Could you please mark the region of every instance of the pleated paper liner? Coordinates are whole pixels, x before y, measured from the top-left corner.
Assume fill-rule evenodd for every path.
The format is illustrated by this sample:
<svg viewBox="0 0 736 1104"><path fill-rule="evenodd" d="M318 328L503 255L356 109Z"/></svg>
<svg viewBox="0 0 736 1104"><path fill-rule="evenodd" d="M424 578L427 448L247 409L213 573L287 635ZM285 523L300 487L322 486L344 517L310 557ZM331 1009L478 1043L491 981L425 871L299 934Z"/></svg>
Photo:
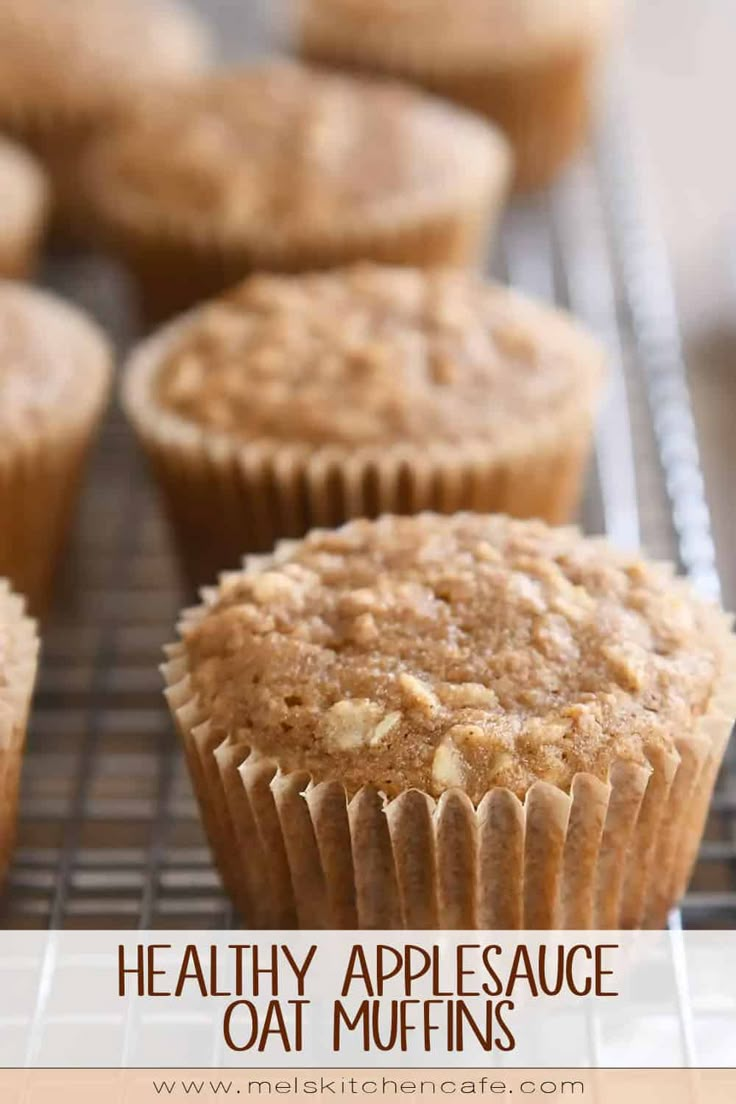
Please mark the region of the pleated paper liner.
<svg viewBox="0 0 736 1104"><path fill-rule="evenodd" d="M354 517L375 517L382 513L411 514L429 510L445 514L465 510L541 518L551 523L567 522L577 507L589 452L597 397L596 386L584 382L566 412L502 445L481 441L450 447L433 444L350 450L336 447L314 450L275 444L242 443L197 427L157 406L154 376L168 348L195 315L188 315L142 345L125 371L123 403L146 453L162 494L188 581L197 585L213 579L224 568L236 566L244 553L271 550L278 539L300 537L313 527L333 527Z"/></svg>
<svg viewBox="0 0 736 1104"><path fill-rule="evenodd" d="M8 581L0 578L0 630L8 637L4 649L3 678L0 682L0 886L3 882L9 863L14 839L20 774L31 696L36 672L39 643L35 624L25 613L23 599L11 591Z"/></svg>
<svg viewBox="0 0 736 1104"><path fill-rule="evenodd" d="M0 138L0 179L6 172L17 173L22 184L23 198L19 205L12 201L13 187L11 191L11 202L4 207L0 221L0 278L24 279L30 276L35 269L50 210L50 189L45 175L35 160L22 149ZM9 165L5 169L6 158Z"/></svg>
<svg viewBox="0 0 736 1104"><path fill-rule="evenodd" d="M598 26L568 36L564 42L551 42L547 48L540 46L504 58L496 56L485 65L476 57L464 65L459 58L444 59L441 48L430 53L421 41L413 43L392 39L390 28L380 26L380 14L362 36L355 34L354 24L341 25L332 8L329 17L319 13L320 1L304 0L298 34L301 55L312 62L411 80L434 94L457 103L493 120L510 140L516 163L514 186L522 191L541 187L549 183L585 140L589 124L591 99L597 56L609 30L610 18L601 16Z"/></svg>
<svg viewBox="0 0 736 1104"><path fill-rule="evenodd" d="M255 928L603 929L661 927L685 890L699 846L715 781L736 715L736 645L731 643L723 674L704 715L667 750L651 751L647 764L613 761L606 781L582 772L574 778L569 794L549 783L535 782L522 802L509 790L495 787L475 806L461 790L448 790L438 799L414 789L389 800L369 785L352 796L339 781L314 782L306 772L281 770L277 762L248 747L236 733L215 729L193 691L183 643L172 645L164 672L169 704L183 742L205 829L226 887L246 925ZM183 626L200 618L207 605L185 612Z"/></svg>
<svg viewBox="0 0 736 1104"><path fill-rule="evenodd" d="M16 590L24 595L34 616L43 614L49 602L55 567L72 519L85 459L107 398L111 372L111 356L105 340L92 325L75 316L75 326L89 326L89 334L79 366L78 392L67 408L55 410L31 430L15 435L6 430L0 445L0 573L9 578Z"/></svg>
<svg viewBox="0 0 736 1104"><path fill-rule="evenodd" d="M511 173L511 157L507 143L499 131L478 122L483 139L477 166L469 162L459 165L448 195L388 203L343 220L340 225L303 226L299 231L285 232L266 220L262 226L245 234L216 232L194 213L190 221L169 216L163 204L159 219L142 218L137 205L126 201L124 191L108 187L93 151L84 168L84 188L95 216L96 236L125 261L136 281L143 320L150 327L218 294L252 273L263 272L294 274L339 268L360 261L420 267L482 267L507 196Z"/></svg>

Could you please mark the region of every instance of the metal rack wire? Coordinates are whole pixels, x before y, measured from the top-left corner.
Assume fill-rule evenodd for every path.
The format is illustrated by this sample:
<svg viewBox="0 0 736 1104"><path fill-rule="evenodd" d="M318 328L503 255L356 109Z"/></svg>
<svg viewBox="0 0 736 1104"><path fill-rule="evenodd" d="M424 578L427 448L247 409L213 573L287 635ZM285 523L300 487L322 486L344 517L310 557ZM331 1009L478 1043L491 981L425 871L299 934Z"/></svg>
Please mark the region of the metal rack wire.
<svg viewBox="0 0 736 1104"><path fill-rule="evenodd" d="M155 497L120 412L113 408L98 445L56 608L45 630L44 657L25 766L18 847L5 896L0 903L0 927L223 927L233 920L212 866L162 697L157 666L183 600ZM644 205L628 130L615 109L604 123L596 146L549 195L514 204L505 222L496 270L526 289L569 306L600 334L610 352L612 376L608 405L600 428L582 522L588 531L606 531L620 545L643 545L656 556L675 559L705 593L718 596L718 578L666 256ZM736 765L732 760L722 776L693 885L683 907L684 926L731 927L736 926ZM50 263L46 281L97 314L123 344L136 332L122 275L101 260L71 256Z"/></svg>

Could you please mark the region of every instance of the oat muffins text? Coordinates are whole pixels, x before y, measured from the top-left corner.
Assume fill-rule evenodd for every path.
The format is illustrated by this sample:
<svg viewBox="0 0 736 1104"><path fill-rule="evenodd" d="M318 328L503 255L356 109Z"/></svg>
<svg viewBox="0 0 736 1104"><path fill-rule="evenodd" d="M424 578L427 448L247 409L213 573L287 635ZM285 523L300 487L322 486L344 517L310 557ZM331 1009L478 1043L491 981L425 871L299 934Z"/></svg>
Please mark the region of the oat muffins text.
<svg viewBox="0 0 736 1104"><path fill-rule="evenodd" d="M23 600L12 592L6 580L0 578L0 887L3 881L10 858L14 837L20 773L31 695L36 672L38 649L38 641L35 624L25 615Z"/></svg>
<svg viewBox="0 0 736 1104"><path fill-rule="evenodd" d="M29 276L35 266L40 243L45 227L48 213L50 194L45 175L35 160L20 147L4 139L0 138L0 264L0 278L23 278Z"/></svg>
<svg viewBox="0 0 736 1104"><path fill-rule="evenodd" d="M201 607L186 613L166 671L169 699L185 744L205 823L226 883L249 923L279 926L570 928L660 925L687 882L734 713L736 666L729 620L661 566L647 564L573 531L499 517L462 514L356 521L337 531L319 531L223 576Z"/></svg>
<svg viewBox="0 0 736 1104"><path fill-rule="evenodd" d="M425 271L362 265L350 269L299 277L253 277L215 302L163 330L134 352L124 379L124 404L161 484L189 574L199 583L238 563L243 551L269 550L278 537L299 536L314 525L336 525L352 516L471 509L566 520L575 508L602 379L602 356L597 344L564 315L469 274L450 270Z"/></svg>
<svg viewBox="0 0 736 1104"><path fill-rule="evenodd" d="M268 63L193 83L188 94L161 98L135 123L113 134L91 154L86 173L89 197L104 235L129 263L140 284L143 310L148 318L165 317L210 296L254 270L300 272L363 259L404 264L465 264L480 260L507 184L509 157L504 139L484 122L422 94L394 84L336 76L288 63Z"/></svg>
<svg viewBox="0 0 736 1104"><path fill-rule="evenodd" d="M583 139L588 121L591 78L597 53L606 38L617 0L439 0L402 4L384 0L295 0L302 51L313 60L405 77L491 117L506 131L516 154L516 183L519 188L537 187L548 182Z"/></svg>
<svg viewBox="0 0 736 1104"><path fill-rule="evenodd" d="M44 162L54 183L58 224L76 233L85 229L86 213L80 192L79 161L88 142L134 108L138 110L140 98L157 88L186 80L207 65L211 50L207 31L192 11L177 0L5 0L0 7L0 127L28 145Z"/></svg>
<svg viewBox="0 0 736 1104"><path fill-rule="evenodd" d="M110 354L106 342L95 325L74 308L46 294L9 281L0 281L0 536L0 575L9 577L15 589L25 596L34 612L42 611L48 598L54 566L67 529L86 451L106 398L110 374Z"/></svg>

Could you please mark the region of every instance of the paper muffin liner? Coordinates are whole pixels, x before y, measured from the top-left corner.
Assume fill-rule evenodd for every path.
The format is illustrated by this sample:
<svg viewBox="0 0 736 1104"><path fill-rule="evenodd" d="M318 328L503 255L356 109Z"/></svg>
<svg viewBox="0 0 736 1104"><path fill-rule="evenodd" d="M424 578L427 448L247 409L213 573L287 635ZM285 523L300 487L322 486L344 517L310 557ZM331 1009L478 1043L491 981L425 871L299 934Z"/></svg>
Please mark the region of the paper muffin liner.
<svg viewBox="0 0 736 1104"><path fill-rule="evenodd" d="M193 689L183 642L167 648L169 659L163 668L167 699L184 746L205 830L224 883L246 925L253 928L556 929L660 928L684 891L699 845L715 781L736 715L736 645L732 648L708 708L691 731L679 735L670 751L652 752L644 765L622 760L613 761L606 780L582 772L574 777L569 794L550 783L535 782L522 801L508 789L493 788L475 805L462 790L450 789L437 799L415 788L390 799L369 785L351 796L339 781L315 782L307 772L288 771L244 743L237 733L215 728ZM185 612L183 625L203 615L208 597L204 606Z"/></svg>
<svg viewBox="0 0 736 1104"><path fill-rule="evenodd" d="M597 394L592 386L582 386L570 410L524 432L501 450L492 441L452 446L433 444L348 450L345 446L312 450L285 445L247 444L201 429L159 408L155 394L155 373L168 346L191 320L192 314L169 326L140 347L125 370L123 404L147 455L164 500L186 576L196 585L214 578L222 569L236 566L244 553L270 550L279 538L299 537L313 527L332 527L352 518L423 512L453 513L462 510L541 518L553 524L569 520L577 507L590 449Z"/></svg>
<svg viewBox="0 0 736 1104"><path fill-rule="evenodd" d="M3 677L0 681L0 887L4 879L9 863L14 840L20 773L32 690L36 672L39 645L35 623L25 615L23 599L12 592L8 581L0 578L0 640L5 636L2 664Z"/></svg>
<svg viewBox="0 0 736 1104"><path fill-rule="evenodd" d="M85 459L106 402L111 374L111 358L107 345L97 331L89 329L94 338L88 350L88 363L80 367L79 394L73 409L59 409L34 428L16 436L6 432L0 444L0 574L9 578L17 591L24 595L33 614L43 615L50 599L54 570L72 519Z"/></svg>
<svg viewBox="0 0 736 1104"><path fill-rule="evenodd" d="M239 238L236 233L214 235L195 214L187 226L181 218L167 220L163 205L159 222L140 218L121 190L110 189L97 177L94 155L88 161L84 187L96 216L95 235L126 263L136 281L141 313L148 328L209 299L251 274L262 272L293 274L333 269L361 261L417 267L482 267L509 191L512 157L503 135L486 127L494 148L488 165L478 172L469 162L458 165L454 184L457 193L424 201L390 204L335 225L306 226L297 233L282 232L270 222L263 223L260 240Z"/></svg>
<svg viewBox="0 0 736 1104"><path fill-rule="evenodd" d="M395 42L385 26L379 38L369 32L365 41L355 34L353 25L343 27L333 18L326 27L323 19L310 18L310 4L306 1L297 34L300 53L309 61L406 79L495 121L510 140L516 163L514 186L520 191L546 186L585 140L590 120L590 103L596 58L609 21L602 18L598 27L540 49L490 59L485 67L475 58L464 67L460 58L445 59L422 48L422 43Z"/></svg>

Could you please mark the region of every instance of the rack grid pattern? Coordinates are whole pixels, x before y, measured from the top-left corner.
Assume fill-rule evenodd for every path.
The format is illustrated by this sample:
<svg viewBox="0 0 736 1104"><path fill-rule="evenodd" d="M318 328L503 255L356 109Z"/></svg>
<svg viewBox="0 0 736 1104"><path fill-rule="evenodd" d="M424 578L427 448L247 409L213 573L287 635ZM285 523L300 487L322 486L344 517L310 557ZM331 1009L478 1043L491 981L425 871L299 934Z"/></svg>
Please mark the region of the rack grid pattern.
<svg viewBox="0 0 736 1104"><path fill-rule="evenodd" d="M95 454L57 605L45 631L44 655L24 773L19 840L7 890L0 903L0 927L217 928L235 922L214 872L163 700L157 666L184 601L155 496L118 408L113 408ZM666 256L645 203L629 127L617 108L603 122L596 145L549 194L515 203L504 222L495 271L525 289L572 308L599 334L610 352L612 375L608 405L601 422L582 520L584 527L632 548L641 542L652 554L677 561L704 593L719 596L718 577ZM681 915L685 927L736 927L736 764L732 756L721 778L698 868ZM49 264L47 282L94 311L125 346L136 331L123 278L111 265L94 258L62 257Z"/></svg>

